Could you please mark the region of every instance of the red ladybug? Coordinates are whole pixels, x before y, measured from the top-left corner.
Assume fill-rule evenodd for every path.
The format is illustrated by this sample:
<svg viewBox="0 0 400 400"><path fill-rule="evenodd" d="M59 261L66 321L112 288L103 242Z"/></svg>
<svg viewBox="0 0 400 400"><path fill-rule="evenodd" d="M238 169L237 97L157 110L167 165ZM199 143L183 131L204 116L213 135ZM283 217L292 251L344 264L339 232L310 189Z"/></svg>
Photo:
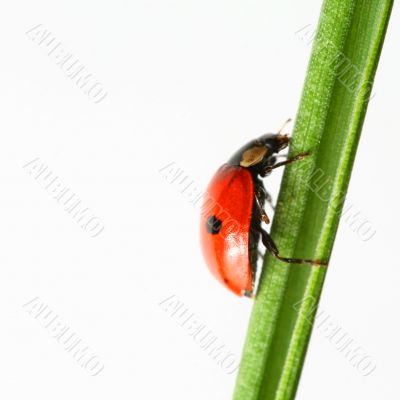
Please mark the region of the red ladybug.
<svg viewBox="0 0 400 400"><path fill-rule="evenodd" d="M253 296L258 254L258 246L260 238L267 249L277 258L288 263L322 265L320 261L282 257L271 237L260 225L263 220L267 225L270 221L263 207L266 200L271 201L271 197L265 189L261 177L265 177L274 169L304 158L307 154L303 153L281 162L276 162L276 154L289 145L289 138L286 134L282 134L283 127L277 134L266 134L248 143L237 151L228 162L220 167L209 184L206 197L203 204L201 218L201 246L208 267L218 280L237 295Z"/></svg>

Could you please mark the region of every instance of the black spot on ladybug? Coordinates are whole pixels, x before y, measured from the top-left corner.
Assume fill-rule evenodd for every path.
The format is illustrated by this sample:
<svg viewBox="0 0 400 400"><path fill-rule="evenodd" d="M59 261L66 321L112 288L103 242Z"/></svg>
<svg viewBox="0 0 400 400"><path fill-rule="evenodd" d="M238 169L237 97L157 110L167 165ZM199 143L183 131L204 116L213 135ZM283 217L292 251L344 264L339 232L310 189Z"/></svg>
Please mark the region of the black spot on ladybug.
<svg viewBox="0 0 400 400"><path fill-rule="evenodd" d="M207 219L206 226L207 232L211 234L217 234L220 232L222 225L222 221L217 218L215 215L211 216Z"/></svg>

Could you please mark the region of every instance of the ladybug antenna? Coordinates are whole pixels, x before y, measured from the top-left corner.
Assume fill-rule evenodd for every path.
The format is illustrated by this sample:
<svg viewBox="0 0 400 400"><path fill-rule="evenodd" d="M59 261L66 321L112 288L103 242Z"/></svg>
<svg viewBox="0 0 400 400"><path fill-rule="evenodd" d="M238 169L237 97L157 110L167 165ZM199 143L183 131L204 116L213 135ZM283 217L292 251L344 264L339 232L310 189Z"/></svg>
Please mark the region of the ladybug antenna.
<svg viewBox="0 0 400 400"><path fill-rule="evenodd" d="M278 132L278 135L282 135L284 130L285 130L287 126L292 120L291 118L288 118L284 123Z"/></svg>

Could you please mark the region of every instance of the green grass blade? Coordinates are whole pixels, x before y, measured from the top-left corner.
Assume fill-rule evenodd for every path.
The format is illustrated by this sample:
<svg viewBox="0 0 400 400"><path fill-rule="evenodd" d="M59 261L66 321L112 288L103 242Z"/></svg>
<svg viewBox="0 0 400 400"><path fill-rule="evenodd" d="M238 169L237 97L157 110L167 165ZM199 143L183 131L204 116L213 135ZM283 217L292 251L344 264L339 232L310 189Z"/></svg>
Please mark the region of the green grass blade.
<svg viewBox="0 0 400 400"><path fill-rule="evenodd" d="M369 98L392 6L394 0L324 0L319 23L294 130L290 155L306 150L312 154L306 160L289 165L285 170L272 230L272 234L282 256L329 260L333 245ZM326 268L303 266L289 266L267 255L251 318L234 395L234 400L285 400L294 399L312 328L312 323L324 281Z"/></svg>

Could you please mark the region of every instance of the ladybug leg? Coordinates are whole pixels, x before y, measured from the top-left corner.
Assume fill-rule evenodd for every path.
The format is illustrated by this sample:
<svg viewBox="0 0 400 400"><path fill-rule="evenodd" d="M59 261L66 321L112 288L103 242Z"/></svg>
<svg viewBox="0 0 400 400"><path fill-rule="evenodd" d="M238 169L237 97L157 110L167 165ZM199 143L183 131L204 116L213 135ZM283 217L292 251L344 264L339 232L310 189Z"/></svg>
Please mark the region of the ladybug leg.
<svg viewBox="0 0 400 400"><path fill-rule="evenodd" d="M270 235L264 230L260 226L259 230L261 234L261 238L263 243L267 249L273 256L282 261L288 263L300 264L304 264L318 266L324 266L327 264L319 260L300 259L296 258L289 258L283 257L279 255L279 251L276 245Z"/></svg>
<svg viewBox="0 0 400 400"><path fill-rule="evenodd" d="M255 197L257 205L259 209L261 216L262 221L269 225L270 221L270 220L262 205L261 205L259 200L257 196L257 194Z"/></svg>
<svg viewBox="0 0 400 400"><path fill-rule="evenodd" d="M271 208L275 211L275 207L272 196L266 191L265 192L265 201L269 204Z"/></svg>
<svg viewBox="0 0 400 400"><path fill-rule="evenodd" d="M270 174L272 170L291 163L297 161L302 160L310 154L306 152L305 153L301 153L284 161L273 164L274 165L267 166L261 171L260 176L264 177Z"/></svg>
<svg viewBox="0 0 400 400"><path fill-rule="evenodd" d="M260 189L263 193L263 198L264 202L267 202L273 210L275 210L275 206L273 203L273 199L269 192L266 190L262 182L263 181L259 181L260 185L259 191ZM262 201L261 204L263 204Z"/></svg>
<svg viewBox="0 0 400 400"><path fill-rule="evenodd" d="M263 182L259 179L256 180L255 190L255 194L261 206L266 202L268 203L273 210L275 210L275 206L273 203L273 199L269 192L265 189Z"/></svg>
<svg viewBox="0 0 400 400"><path fill-rule="evenodd" d="M262 221L269 225L270 221L270 220L263 206L266 200L272 201L271 197L266 191L261 181L259 181L255 188L254 195L255 193L255 202L260 213L260 214Z"/></svg>

